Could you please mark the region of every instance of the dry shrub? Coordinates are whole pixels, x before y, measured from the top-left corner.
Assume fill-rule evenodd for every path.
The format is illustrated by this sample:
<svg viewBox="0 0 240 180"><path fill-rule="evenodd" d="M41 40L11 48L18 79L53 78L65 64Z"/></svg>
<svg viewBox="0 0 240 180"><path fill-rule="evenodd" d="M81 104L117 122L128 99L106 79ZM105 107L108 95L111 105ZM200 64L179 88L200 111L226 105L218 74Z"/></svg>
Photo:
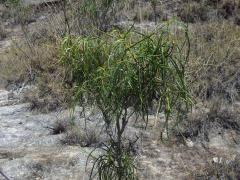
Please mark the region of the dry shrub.
<svg viewBox="0 0 240 180"><path fill-rule="evenodd" d="M167 20L167 16L163 11L162 6L160 2L156 2L156 4L151 3L151 2L155 1L154 0L147 2L143 2L139 4L135 2L134 9L127 9L128 13L129 14L134 13L134 17L133 15L130 19L136 22L137 22L141 23L142 21L145 22L149 22L147 21L153 22L153 21L157 23L159 21L165 21Z"/></svg>
<svg viewBox="0 0 240 180"><path fill-rule="evenodd" d="M209 133L214 131L217 135L217 133L221 133L221 134L227 131L233 131L237 133L235 134L240 134L240 113L239 109L231 107L227 104L222 101L224 100L217 99L210 101L207 106L208 108L205 109L201 106L195 109L194 113L193 113L189 116L188 120L184 122L179 126L180 128L180 134L178 131L177 136L177 137L184 138L199 139L203 141L209 141Z"/></svg>
<svg viewBox="0 0 240 180"><path fill-rule="evenodd" d="M10 52L4 54L3 58L0 62L1 66L0 67L0 78L7 82L7 88L12 89L17 89L22 86L28 84L32 84L36 86L36 88L30 89L24 96L24 101L27 101L31 103L31 110L39 110L45 112L55 110L60 107L66 107L70 97L71 97L71 87L67 87L66 83L67 79L66 80L65 72L62 68L58 61L58 54L57 43L50 42L42 43L38 45L36 44L30 48L26 43L21 42L20 44L16 43L17 46L13 46L9 51Z"/></svg>
<svg viewBox="0 0 240 180"><path fill-rule="evenodd" d="M71 97L72 92L71 87L67 87L66 83L67 79L66 78L65 73L58 61L57 55L58 51L55 47L49 47L46 49L41 49L45 51L41 52L42 56L32 62L32 67L35 71L36 75L35 79L37 87L37 89L26 94L26 100L31 102L31 108L47 112L47 111L51 111L55 110L60 107L67 107Z"/></svg>
<svg viewBox="0 0 240 180"><path fill-rule="evenodd" d="M67 129L69 126L70 125L68 121L64 120L58 120L51 129L52 129L52 134L54 135L64 133L68 130Z"/></svg>
<svg viewBox="0 0 240 180"><path fill-rule="evenodd" d="M1 40L7 37L8 32L7 31L3 25L2 26L0 22L0 40Z"/></svg>
<svg viewBox="0 0 240 180"><path fill-rule="evenodd" d="M219 160L219 162L208 162L204 167L198 168L199 169L195 171L190 173L189 177L186 179L204 179L208 180L213 179L233 179L235 180L240 179L240 157L238 156L237 156L233 159L235 160L225 160L222 158L218 158Z"/></svg>
<svg viewBox="0 0 240 180"><path fill-rule="evenodd" d="M239 69L240 65L240 27L233 25L228 22L221 22L223 23L218 23L196 24L191 27L191 49L190 60L188 69L189 75L189 79L192 89L193 96L203 101L208 100L216 96L229 101L229 102L233 102L235 100L239 100L240 96L239 92L240 88L240 73Z"/></svg>
<svg viewBox="0 0 240 180"><path fill-rule="evenodd" d="M72 94L71 93L71 88L72 84L66 83L70 81L67 77L65 72L59 63L58 52L58 40L64 33L64 18L61 12L59 12L59 8L51 5L41 4L38 6L45 6L40 13L40 7L30 6L24 6L20 3L15 4L10 4L8 8L9 14L6 21L11 21L11 19L14 15L14 23L20 25L21 29L18 30L17 26L12 26L17 29L17 39L14 39L9 50L3 53L2 59L0 59L0 79L5 82L7 88L13 90L26 85L30 84L36 87L29 90L26 93L23 100L31 103L31 109L38 110L45 112L55 110L60 107L66 107ZM34 19L35 23L29 24L29 19ZM41 20L36 18L41 16Z"/></svg>
<svg viewBox="0 0 240 180"><path fill-rule="evenodd" d="M0 2L0 18L1 22L7 22L8 21L9 22L10 21L12 16L10 11L9 8L7 8L3 3L1 4Z"/></svg>
<svg viewBox="0 0 240 180"><path fill-rule="evenodd" d="M195 23L201 21L205 21L215 19L229 19L230 21L230 18L236 19L240 11L239 6L239 1L231 0L207 0L209 1L201 0L189 0L191 1L186 1L182 2L179 8L177 8L177 15L182 21L191 23ZM233 22L235 21L237 20L233 20Z"/></svg>
<svg viewBox="0 0 240 180"><path fill-rule="evenodd" d="M26 81L28 81L30 75L29 69L30 71L29 65L29 61L30 60L26 59L26 55L28 52L23 53L22 54L20 49L18 49L13 45L10 49L10 50L1 54L0 67L0 78L6 82L7 82L7 86L9 86L13 84L17 86L18 86Z"/></svg>
<svg viewBox="0 0 240 180"><path fill-rule="evenodd" d="M59 119L51 126L53 127L48 127L51 131L52 136L53 135L62 134L63 132L64 136L62 140L61 139L62 144L69 145L79 145L83 147L87 147L98 146L103 138L101 135L101 128L94 127L97 125L86 125L85 123L85 128L82 128L83 124L83 119L75 119L75 117L71 117L70 119ZM85 121L87 120L86 118Z"/></svg>
<svg viewBox="0 0 240 180"><path fill-rule="evenodd" d="M100 136L99 132L98 132L93 128L88 128L84 130L80 128L76 125L71 125L73 126L69 126L68 130L67 130L65 138L62 141L63 144L72 145L79 145L83 147L87 147L96 146L100 143Z"/></svg>
<svg viewBox="0 0 240 180"><path fill-rule="evenodd" d="M218 127L222 131L232 130L238 133L240 132L239 110L235 109L233 111L230 107L235 101L239 101L240 97L240 73L239 69L240 65L240 27L228 22L224 21L222 22L214 22L201 24L197 23L189 27L191 34L190 36L191 46L190 60L188 64L188 78L192 92L192 96L195 97L196 102L203 102L203 105L194 110L193 114L188 119L188 121L184 121L180 126L180 133L178 132L179 137L182 138L182 134L186 138L200 139L207 142L209 139L208 135L211 130L215 131Z"/></svg>
<svg viewBox="0 0 240 180"><path fill-rule="evenodd" d="M193 3L187 4L178 10L178 15L182 21L187 22L193 23L201 21L205 21L208 20L207 13L207 7L206 7L201 4L195 2L191 2Z"/></svg>
<svg viewBox="0 0 240 180"><path fill-rule="evenodd" d="M239 1L231 0L222 0L222 4L221 2L219 6L218 4L218 14L224 18L227 19L230 17L235 16L240 13L240 11L239 7L240 3Z"/></svg>

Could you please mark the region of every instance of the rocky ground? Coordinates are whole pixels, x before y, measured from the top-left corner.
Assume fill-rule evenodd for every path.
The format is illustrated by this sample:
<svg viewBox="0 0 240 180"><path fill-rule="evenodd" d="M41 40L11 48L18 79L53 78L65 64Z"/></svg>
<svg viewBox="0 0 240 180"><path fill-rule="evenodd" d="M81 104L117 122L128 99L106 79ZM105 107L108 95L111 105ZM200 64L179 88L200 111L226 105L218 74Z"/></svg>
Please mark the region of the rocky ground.
<svg viewBox="0 0 240 180"><path fill-rule="evenodd" d="M89 179L85 170L86 161L91 148L76 146L70 146L62 143L66 133L54 134L52 128L59 119L69 119L69 111L65 110L60 112L54 112L47 114L43 114L30 111L28 103L18 103L18 96L5 90L0 90L0 169L2 173L12 180L49 179L56 179L60 180L69 179ZM184 144L178 144L172 141L164 143L157 141L151 136L149 132L144 132L141 141L142 147L139 148L137 157L139 161L139 173L140 179L187 179L191 179L190 176L200 169L204 169L207 164L217 164L225 162L231 163L240 155L240 136L231 131L224 131L223 134L218 134L212 129L209 136L209 142L203 142L194 141L190 139L186 139ZM139 130L132 127L129 132L139 132ZM235 104L236 108L239 108L239 104ZM1 175L0 179L4 179Z"/></svg>
<svg viewBox="0 0 240 180"><path fill-rule="evenodd" d="M68 112L66 111L60 113L40 114L35 114L29 110L29 104L18 104L16 99L11 99L9 91L0 90L0 169L8 178L14 180L37 179L85 179L85 168L86 160L90 150L89 148L84 148L77 146L69 146L60 144L64 135L62 134L53 135L51 128L59 118L68 118ZM1 175L0 179L4 179Z"/></svg>

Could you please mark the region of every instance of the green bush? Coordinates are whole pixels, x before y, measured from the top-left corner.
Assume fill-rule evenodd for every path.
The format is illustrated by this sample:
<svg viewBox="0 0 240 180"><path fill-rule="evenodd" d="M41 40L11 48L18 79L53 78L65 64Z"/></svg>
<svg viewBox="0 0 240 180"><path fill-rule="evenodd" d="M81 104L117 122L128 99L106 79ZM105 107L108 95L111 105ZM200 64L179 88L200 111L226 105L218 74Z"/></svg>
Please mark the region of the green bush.
<svg viewBox="0 0 240 180"><path fill-rule="evenodd" d="M106 180L121 179L132 180L136 179L136 170L134 158L132 153L130 147L125 148L127 147L122 146L121 149L121 156L118 155L119 151L118 143L114 141L110 141L109 145L102 148L104 154L95 159L95 160L90 176L91 178L95 176L93 174L95 166L97 167L97 173L100 180ZM118 162L120 161L121 165L120 167Z"/></svg>
<svg viewBox="0 0 240 180"><path fill-rule="evenodd" d="M76 85L76 100L84 106L84 103L95 105L101 110L106 126L106 130L111 140L108 147L115 152L112 156L108 152L98 158L103 159L110 156L117 167L105 172L102 166L110 167L109 162L105 160L98 162L98 176L104 178L107 172L110 178L114 173L119 180L124 178L129 168L133 168L133 162L128 164L130 167L126 168L122 158L129 152L123 146L123 133L132 114L134 113L139 113L146 124L148 123L148 111L154 100L158 100L158 112L163 110L166 116L165 128L168 129L168 122L172 115L176 112L179 117L183 109L187 109L191 103L191 99L189 95L187 86L185 82L185 66L187 62L189 45L187 35L185 41L179 44L175 38L171 34L168 26L150 34L141 34L131 29L126 32L113 31L100 37L80 37L68 36L62 41L61 52L61 61L66 67ZM111 132L112 125L116 128L116 132ZM133 113L129 113L130 106L133 110ZM183 53L186 48L188 53Z"/></svg>

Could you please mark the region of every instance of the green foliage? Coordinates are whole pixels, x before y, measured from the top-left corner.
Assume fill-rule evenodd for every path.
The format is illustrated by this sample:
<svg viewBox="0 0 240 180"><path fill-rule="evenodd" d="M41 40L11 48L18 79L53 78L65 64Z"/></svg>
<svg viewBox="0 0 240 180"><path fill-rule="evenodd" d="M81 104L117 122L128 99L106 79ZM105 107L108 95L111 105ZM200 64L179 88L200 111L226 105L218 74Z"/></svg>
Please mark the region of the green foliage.
<svg viewBox="0 0 240 180"><path fill-rule="evenodd" d="M99 176L106 177L102 170L102 166L109 168L112 167L108 160L112 150L116 151L115 155L111 157L117 164L117 176L119 180L124 176L122 170L126 167L122 161L125 154L122 144L122 135L132 114L127 110L131 107L134 113L139 113L147 126L148 111L154 101L158 101L158 111L164 111L166 117L165 128L168 129L168 122L171 117L176 112L179 117L183 109L187 109L191 103L191 101L185 81L185 64L187 64L189 48L187 33L185 28L186 40L179 44L177 40L170 32L170 28L167 26L149 34L141 34L131 29L126 32L113 31L100 37L80 37L68 36L62 41L61 50L61 61L70 72L72 79L76 84L76 100L81 103L95 104L102 112L107 129L113 125L117 128L115 133L109 133L111 141L109 151L98 160L97 167L100 168ZM184 49L187 49L187 54L184 53ZM113 143L117 145L112 146Z"/></svg>
<svg viewBox="0 0 240 180"><path fill-rule="evenodd" d="M99 156L95 161L91 172L90 177L93 178L94 176L93 171L95 166L98 168L97 173L100 180L111 180L115 179L132 180L136 179L135 174L135 170L136 170L135 166L135 162L130 149L123 147L121 147L122 152L122 156L117 155L119 154L118 150L117 143L113 141L111 141L109 146L106 146L102 148L104 154ZM118 160L120 160L122 166L120 168L118 165ZM121 175L120 177L118 176Z"/></svg>
<svg viewBox="0 0 240 180"><path fill-rule="evenodd" d="M125 33L114 31L110 34L107 34L103 37L66 37L62 43L62 61L72 70L73 80L77 85L77 94L79 99L85 95L89 100L93 98L101 108L106 115L105 120L109 120L122 114L122 109L132 107L138 112L140 112L145 116L153 100L157 99L160 105L159 110L165 105L165 113L169 116L179 102L184 102L187 107L190 99L184 78L186 58L181 53L182 47L173 42L172 38L168 32L163 30L160 34L154 33L147 35L140 34L134 31Z"/></svg>
<svg viewBox="0 0 240 180"><path fill-rule="evenodd" d="M8 5L17 6L21 3L20 0L3 0L3 4L4 3Z"/></svg>

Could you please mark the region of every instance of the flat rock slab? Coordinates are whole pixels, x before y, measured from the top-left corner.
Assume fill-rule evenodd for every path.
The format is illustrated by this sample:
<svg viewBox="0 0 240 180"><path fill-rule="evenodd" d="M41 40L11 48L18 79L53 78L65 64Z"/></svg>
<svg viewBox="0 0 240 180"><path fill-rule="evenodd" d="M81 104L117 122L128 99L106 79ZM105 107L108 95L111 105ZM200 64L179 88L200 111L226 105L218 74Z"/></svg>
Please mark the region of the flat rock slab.
<svg viewBox="0 0 240 180"><path fill-rule="evenodd" d="M2 171L5 175L11 179L17 180L28 179L71 179L75 180L76 179L87 179L86 175L85 170L86 161L89 150L77 147L66 146L68 147L48 147L36 149L28 149L20 151L13 151L1 150L0 157L5 155L5 160L0 163Z"/></svg>
<svg viewBox="0 0 240 180"><path fill-rule="evenodd" d="M53 135L50 127L53 127L54 123L60 118L68 118L68 111L50 113L48 114L44 114L34 113L29 110L29 104L6 105L9 101L9 92L4 90L0 90L0 169L10 180L31 180L35 179L58 180L73 179L71 180L80 179L87 179L87 173L85 173L85 168L87 157L91 150L91 148L84 148L77 146L72 146L62 145L61 141L65 134L62 134ZM0 180L4 179L0 174Z"/></svg>

